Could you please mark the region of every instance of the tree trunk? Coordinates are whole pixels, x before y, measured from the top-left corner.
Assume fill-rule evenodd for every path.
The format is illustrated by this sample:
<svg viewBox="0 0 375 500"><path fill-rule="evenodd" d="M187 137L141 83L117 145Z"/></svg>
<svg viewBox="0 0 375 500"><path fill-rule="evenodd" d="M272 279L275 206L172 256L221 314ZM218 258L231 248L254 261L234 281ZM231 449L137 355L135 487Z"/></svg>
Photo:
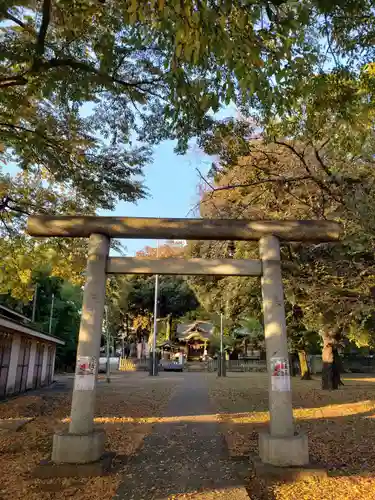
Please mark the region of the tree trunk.
<svg viewBox="0 0 375 500"><path fill-rule="evenodd" d="M324 343L322 354L323 367L322 372L322 390L337 390L339 386L343 384L340 377L340 370L341 366L340 357L337 350L337 341L335 337L328 334L322 335Z"/></svg>
<svg viewBox="0 0 375 500"><path fill-rule="evenodd" d="M300 369L301 380L310 380L312 379L309 366L308 364L307 355L305 350L299 350L298 353L298 357L299 361Z"/></svg>
<svg viewBox="0 0 375 500"><path fill-rule="evenodd" d="M295 355L294 353L290 353L289 356L290 374L291 377L295 377L296 376L296 372L294 360Z"/></svg>

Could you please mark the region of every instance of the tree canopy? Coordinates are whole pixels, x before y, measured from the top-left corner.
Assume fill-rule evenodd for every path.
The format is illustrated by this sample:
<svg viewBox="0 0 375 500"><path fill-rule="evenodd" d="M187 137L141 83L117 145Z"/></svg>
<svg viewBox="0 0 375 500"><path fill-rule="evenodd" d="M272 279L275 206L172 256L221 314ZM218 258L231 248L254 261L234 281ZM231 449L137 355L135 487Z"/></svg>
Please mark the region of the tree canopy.
<svg viewBox="0 0 375 500"><path fill-rule="evenodd" d="M164 139L178 139L178 151L184 151L190 138L207 129L212 123L209 113L218 110L221 103L246 100L254 94L262 103L268 103L277 93L272 82L272 76L294 81L296 71L307 76L316 59L314 40L305 29L312 8L305 3L233 2L225 0L215 2L175 1L142 2L135 0L120 2L80 0L73 5L63 0L1 2L0 9L2 44L0 55L0 84L2 91L0 105L0 130L3 155L14 160L23 170L40 169L55 182L67 182L89 201L101 207L112 208L118 199L133 201L145 193L138 176L151 155L146 143L154 144Z"/></svg>
<svg viewBox="0 0 375 500"><path fill-rule="evenodd" d="M175 139L178 153L186 150L189 139L196 136L206 152L220 157L208 178L201 177L206 191L200 203L201 216L333 218L344 223L346 235L343 245L285 246L282 253L288 269L286 289L292 317L297 304L303 311L302 321L308 331L320 322L328 326L337 321L349 332L367 334L373 327L373 289L374 179L373 174L374 140L373 136L375 73L373 46L374 14L370 0L340 1L309 0L304 2L207 0L107 1L78 0L73 5L65 0L0 1L1 46L0 51L0 150L2 169L0 176L0 233L3 258L0 290L28 300L32 294L31 269L48 260L56 276L71 275L77 282L81 281L86 243L67 240L35 242L22 234L27 213L95 213L99 208L113 209L119 200L134 202L148 193L141 177L152 153L150 147L165 139ZM258 289L255 280L194 278L194 286L200 300L210 311L226 308L231 318L259 311ZM257 251L252 244L198 242L189 249L193 255L250 257ZM233 102L241 112L243 120L217 123L212 115L223 105ZM179 287L177 278L172 284L165 280L166 286ZM125 294L136 294L132 283ZM245 311L250 297L253 311ZM143 289L152 288L146 278ZM154 254L146 249L144 256Z"/></svg>
<svg viewBox="0 0 375 500"><path fill-rule="evenodd" d="M345 234L343 243L313 245L283 244L282 252L289 330L298 333L340 327L358 345L372 344L374 331L374 287L375 271L373 255L374 213L374 191L375 181L371 156L373 149L371 128L352 129L353 140L341 148L336 138L345 132L326 128L324 138L311 136L303 142L301 136L275 137L272 142L253 134L248 124L231 122L217 127L216 131L206 136L202 143L210 153L216 152L219 156L208 179L201 177L206 189L199 206L202 217L249 218L335 219L344 224ZM219 279L196 278L191 281L198 295L209 302L224 298L229 316L238 317L247 309L260 312L259 283L254 279L225 278ZM196 242L189 248L192 255L257 258L256 244L239 242ZM359 136L366 139L361 145Z"/></svg>
<svg viewBox="0 0 375 500"><path fill-rule="evenodd" d="M110 278L107 288L107 294L110 313L111 330L116 333L123 332L128 334L131 326L139 335L148 336L152 329L152 321L154 313L155 287L155 276L130 275L128 276L114 277ZM171 332L173 318L179 318L199 308L199 303L185 278L180 276L159 276L158 305L158 318L167 318L168 329L168 336ZM173 256L184 257L184 246L181 242L168 241L157 248L148 246L137 252L137 258L148 258L152 257L167 258Z"/></svg>

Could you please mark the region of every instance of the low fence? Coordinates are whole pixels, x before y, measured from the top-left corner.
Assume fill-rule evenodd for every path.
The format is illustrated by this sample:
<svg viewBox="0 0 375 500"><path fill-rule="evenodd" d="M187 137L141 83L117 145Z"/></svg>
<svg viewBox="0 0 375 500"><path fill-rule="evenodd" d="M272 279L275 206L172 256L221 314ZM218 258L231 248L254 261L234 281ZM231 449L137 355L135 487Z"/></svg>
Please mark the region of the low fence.
<svg viewBox="0 0 375 500"><path fill-rule="evenodd" d="M226 360L226 369L230 372L266 372L266 362L262 360ZM127 372L142 371L147 371L149 367L149 360L145 358L140 359L128 358L119 358L118 370ZM186 363L185 368L186 371L199 371L218 372L218 359L213 359L204 362Z"/></svg>
<svg viewBox="0 0 375 500"><path fill-rule="evenodd" d="M370 356L362 356L344 355L342 358L342 366L344 372L355 373L375 373L375 358Z"/></svg>
<svg viewBox="0 0 375 500"><path fill-rule="evenodd" d="M361 356L349 354L345 354L340 356L341 366L342 371L348 373L375 373L375 357L369 356ZM322 362L322 355L309 355L309 363L310 369L312 374L318 374L322 372L323 363Z"/></svg>
<svg viewBox="0 0 375 500"><path fill-rule="evenodd" d="M226 370L230 372L267 372L266 360L240 360L226 360ZM206 361L207 367L207 371L211 372L215 372L218 370L218 366L219 360L217 359Z"/></svg>

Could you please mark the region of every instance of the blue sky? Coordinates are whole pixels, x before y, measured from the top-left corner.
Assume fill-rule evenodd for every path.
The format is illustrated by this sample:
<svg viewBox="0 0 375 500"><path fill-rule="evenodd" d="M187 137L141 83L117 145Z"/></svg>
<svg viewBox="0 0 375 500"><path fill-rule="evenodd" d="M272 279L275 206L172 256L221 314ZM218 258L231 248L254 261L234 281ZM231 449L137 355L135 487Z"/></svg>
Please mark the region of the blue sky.
<svg viewBox="0 0 375 500"><path fill-rule="evenodd" d="M177 155L174 151L175 142L165 141L154 149L154 162L145 168L145 184L150 192L148 198L141 200L136 204L132 203L120 202L114 211L100 211L99 215L116 215L126 217L191 217L195 215L188 213L198 201L198 190L199 178L196 168L203 174L207 173L214 158L204 154L197 146L192 143L186 155ZM156 240L121 240L127 254L131 256L147 245L156 246ZM215 116L219 119L235 115L236 111L234 106L225 107Z"/></svg>
<svg viewBox="0 0 375 500"><path fill-rule="evenodd" d="M132 203L120 202L114 211L101 211L99 215L116 215L126 217L187 217L189 210L198 202L198 185L199 179L196 167L204 174L210 167L213 159L206 155L193 144L189 149L188 153L182 156L174 153L175 142L167 141L154 148L154 162L145 168L145 183L149 191L149 197L141 200L136 204ZM155 240L135 240L121 240L128 255L134 255L136 251L147 245L156 246Z"/></svg>
<svg viewBox="0 0 375 500"><path fill-rule="evenodd" d="M177 218L194 217L194 214L189 212L199 200L198 193L199 176L196 169L205 175L208 171L214 158L204 154L192 140L188 152L184 155L178 155L174 152L175 142L171 141L166 141L154 148L153 162L144 168L144 181L149 193L148 197L135 203L119 202L114 211L99 211L98 215L114 215L126 217L160 217ZM136 251L142 249L147 245L156 246L157 242L153 240L121 240L125 253L131 256L135 255ZM234 105L229 105L221 109L215 116L217 120L236 115L236 110ZM3 170L13 174L18 170L14 163L2 166ZM82 115L88 115L92 110L92 106L85 104L82 110Z"/></svg>

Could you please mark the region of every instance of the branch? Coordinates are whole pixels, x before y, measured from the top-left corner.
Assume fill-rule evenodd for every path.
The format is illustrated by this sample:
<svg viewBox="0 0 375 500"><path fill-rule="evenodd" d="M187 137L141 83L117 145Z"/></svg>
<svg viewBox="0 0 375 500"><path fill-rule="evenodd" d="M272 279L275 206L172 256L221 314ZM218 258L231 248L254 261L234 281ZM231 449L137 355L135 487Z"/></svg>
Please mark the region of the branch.
<svg viewBox="0 0 375 500"><path fill-rule="evenodd" d="M42 20L37 39L36 48L36 52L39 58L44 54L45 45L45 41L50 20L51 10L51 0L44 0L42 8Z"/></svg>
<svg viewBox="0 0 375 500"><path fill-rule="evenodd" d="M278 177L269 179L265 179L257 181L250 183L239 184L233 185L229 185L216 188L213 189L213 192L215 192L233 189L240 188L250 187L267 183L276 183L280 182L285 183L292 183L301 181L306 180L315 180L309 175L304 176L296 177Z"/></svg>
<svg viewBox="0 0 375 500"><path fill-rule="evenodd" d="M291 145L287 143L281 141L277 141L274 137L274 142L279 145L281 145L289 149L298 157L308 173L310 174L310 179L316 183L322 190L326 192L337 202L341 204L348 209L341 195L336 195L329 187L325 182L313 175L303 155L302 155ZM329 174L330 179L332 182L332 176L333 175ZM334 183L337 185L337 182Z"/></svg>
<svg viewBox="0 0 375 500"><path fill-rule="evenodd" d="M142 88L146 85L152 85L156 83L160 83L163 80L160 77L136 81L125 81L112 75L100 71L89 64L69 58L53 58L49 60L36 59L33 64L29 72L29 73L34 74L43 69L47 70L49 69L63 67L68 67L86 72L97 76L105 82L133 88L143 93L152 95L162 100L166 100L164 97L148 88ZM24 76L20 75L21 76L9 77L2 80L0 78L0 88L2 88L19 85L24 85L28 83L28 81ZM44 40L42 49L44 51ZM41 50L40 45L37 50Z"/></svg>
<svg viewBox="0 0 375 500"><path fill-rule="evenodd" d="M247 203L243 206L241 211L236 218L239 219L245 212L248 208L259 200L263 195L266 192L267 188L264 188L260 193L253 198Z"/></svg>
<svg viewBox="0 0 375 500"><path fill-rule="evenodd" d="M44 139L46 142L55 147L57 146L60 147L59 142L41 133L36 130L30 129L26 127L21 126L8 123L0 122L0 127L4 127L14 129L12 130L17 130L25 132L34 134Z"/></svg>
<svg viewBox="0 0 375 500"><path fill-rule="evenodd" d="M8 209L9 197L8 195L7 195L3 197L0 202L0 212L4 211L7 207Z"/></svg>
<svg viewBox="0 0 375 500"><path fill-rule="evenodd" d="M275 137L274 140L275 144L277 144L285 147L292 151L294 155L295 154L298 157L305 168L305 170L309 173L312 178L313 176L309 166L307 164L305 159L303 155L298 152L291 144L283 142L284 141L277 141Z"/></svg>
<svg viewBox="0 0 375 500"><path fill-rule="evenodd" d="M318 152L320 151L330 142L331 138L326 139L320 146L319 145Z"/></svg>
<svg viewBox="0 0 375 500"><path fill-rule="evenodd" d="M9 235L9 236L13 236L14 232L14 231L11 230L7 224L2 214L0 212L0 219L5 228Z"/></svg>
<svg viewBox="0 0 375 500"><path fill-rule="evenodd" d="M214 186L210 183L209 182L203 175L197 167L195 169L197 172L200 178L208 185L210 189L214 191L215 190Z"/></svg>
<svg viewBox="0 0 375 500"><path fill-rule="evenodd" d="M54 58L42 63L39 67L53 68L56 67L70 67L74 69L78 69L86 72L94 74L99 77L110 82L115 83L126 86L133 87L138 87L144 85L151 85L155 83L160 82L161 78L157 78L149 80L142 80L133 82L125 81L98 70L94 67L86 63L69 58ZM141 89L141 90L145 92L145 89Z"/></svg>
<svg viewBox="0 0 375 500"><path fill-rule="evenodd" d="M300 203L307 207L315 214L316 214L316 211L313 206L296 195L289 189L291 188L286 187L286 192ZM323 218L325 218L324 215L323 213ZM317 215L319 215L318 213Z"/></svg>
<svg viewBox="0 0 375 500"><path fill-rule="evenodd" d="M213 199L215 190L214 186L205 178L198 168L196 168L196 170L198 173L200 178L204 181L206 185L208 185L211 190L210 195L210 200L218 215L221 215L221 211L216 205Z"/></svg>
<svg viewBox="0 0 375 500"><path fill-rule="evenodd" d="M26 29L26 25L19 19L14 16L9 12L5 10L4 9L3 14L4 18L8 19L12 21L16 24L24 29Z"/></svg>
<svg viewBox="0 0 375 500"><path fill-rule="evenodd" d="M319 153L319 149L318 151L315 147L314 150L315 156L318 162L322 168L329 177L331 177L331 173L328 167L323 161Z"/></svg>
<svg viewBox="0 0 375 500"><path fill-rule="evenodd" d="M7 77L3 79L0 79L0 88L4 88L21 85L25 85L28 83L27 79L22 76L16 76L14 77Z"/></svg>
<svg viewBox="0 0 375 500"><path fill-rule="evenodd" d="M4 18L4 19L8 19L10 20L22 28L34 35L35 35L35 30L30 26L26 24L22 21L9 12L5 10L0 10L1 11Z"/></svg>
<svg viewBox="0 0 375 500"><path fill-rule="evenodd" d="M330 36L330 29L331 27L328 22L328 18L326 14L325 17L325 29L327 41L327 44L330 52L333 58L335 65L338 66L340 65L336 55L333 49L332 44L332 40Z"/></svg>
<svg viewBox="0 0 375 500"><path fill-rule="evenodd" d="M303 176L290 178L284 177L280 177L269 179L265 179L251 183L242 184L230 185L214 188L204 178L200 172L199 172L202 179L209 185L212 190L209 192L210 196L207 200L201 200L197 203L187 212L186 217L187 217L194 211L199 208L202 203L207 203L211 201L219 214L221 213L215 205L212 198L216 192L240 188L251 187L268 183L277 183L282 182L287 184L290 183L299 182L305 180L315 180L308 176ZM254 199L247 205L244 208L243 213L249 205L258 199L264 192L263 190L262 193Z"/></svg>
<svg viewBox="0 0 375 500"><path fill-rule="evenodd" d="M23 209L18 206L14 206L8 205L8 208L9 210L21 213L25 215L30 215L30 212L27 211ZM17 201L13 200L14 199L9 198L9 202L13 204L17 204Z"/></svg>

